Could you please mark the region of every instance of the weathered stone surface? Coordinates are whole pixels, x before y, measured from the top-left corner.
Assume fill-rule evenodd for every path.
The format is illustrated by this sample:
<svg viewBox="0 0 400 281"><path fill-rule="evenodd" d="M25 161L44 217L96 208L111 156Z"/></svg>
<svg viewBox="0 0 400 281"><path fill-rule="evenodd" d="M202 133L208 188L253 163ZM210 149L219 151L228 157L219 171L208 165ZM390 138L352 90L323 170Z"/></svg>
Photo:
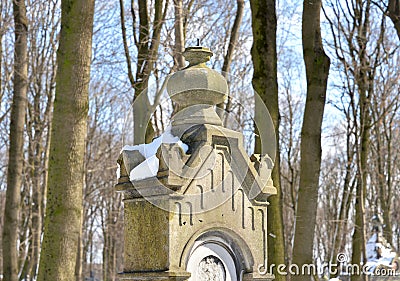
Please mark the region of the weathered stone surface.
<svg viewBox="0 0 400 281"><path fill-rule="evenodd" d="M215 110L212 106L203 104L195 105L185 108L177 113L173 118L171 122L172 126L171 130L174 135L179 136L183 134L188 130L195 126L203 124L207 124L219 126L222 126L222 122Z"/></svg>
<svg viewBox="0 0 400 281"><path fill-rule="evenodd" d="M120 274L118 280L137 280L139 281L146 280L159 281L157 280L170 281L181 281L186 280L190 277L190 273L186 272L187 271L182 272L168 271L164 271L162 272L138 272L126 273Z"/></svg>
<svg viewBox="0 0 400 281"><path fill-rule="evenodd" d="M125 229L124 242L124 272L143 271L161 271L168 270L169 264L169 245L168 241L169 237L169 216L168 211L159 208L142 199L138 200L132 199L124 200L124 220L128 222L124 224Z"/></svg>
<svg viewBox="0 0 400 281"><path fill-rule="evenodd" d="M140 152L136 150L131 151L127 150L129 151L122 151L122 153L121 153L124 164L126 171L130 171L137 166L142 162L146 159L145 158Z"/></svg>

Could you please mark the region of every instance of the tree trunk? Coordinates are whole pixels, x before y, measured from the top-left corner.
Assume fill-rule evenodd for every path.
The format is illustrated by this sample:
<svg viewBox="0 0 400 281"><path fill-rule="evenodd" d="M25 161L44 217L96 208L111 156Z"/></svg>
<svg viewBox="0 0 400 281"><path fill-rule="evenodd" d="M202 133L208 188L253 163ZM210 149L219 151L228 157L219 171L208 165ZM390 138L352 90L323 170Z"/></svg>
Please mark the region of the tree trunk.
<svg viewBox="0 0 400 281"><path fill-rule="evenodd" d="M82 267L85 261L83 259L83 254L82 235L82 231L78 239L78 247L76 260L75 269L75 281L81 281L83 276L83 269Z"/></svg>
<svg viewBox="0 0 400 281"><path fill-rule="evenodd" d="M371 66L367 52L367 40L357 40L359 48L357 54L360 65L355 74L355 81L358 87L359 97L359 137L356 138L357 146L357 182L355 204L355 221L352 239L352 264L360 264L366 261L366 254L365 247L366 243L365 216L365 205L367 185L367 165L369 150L371 116L370 109L370 94L372 91L372 81L369 81L370 73L367 73ZM367 31L370 27L369 20L371 0L364 1L356 0L356 9L364 10L363 14L357 17L355 25L357 28L358 33L361 38L367 38ZM361 274L353 274L350 280L365 280L365 275Z"/></svg>
<svg viewBox="0 0 400 281"><path fill-rule="evenodd" d="M22 181L22 174L24 159L23 144L24 146L24 130L27 102L27 74L28 70L27 51L27 34L28 30L25 4L25 0L17 0L13 2L13 9L15 28L14 71L14 89L11 113L9 158L7 176L7 183L6 198L4 214L4 222L2 246L3 254L3 270L4 280L13 281L18 281L18 249L17 245L19 234L18 230L19 222L20 196Z"/></svg>
<svg viewBox="0 0 400 281"><path fill-rule="evenodd" d="M343 186L343 192L342 197L340 203L340 207L335 228L334 239L332 248L332 252L330 260L333 264L338 264L337 258L338 254L344 252L344 244L345 228L347 224L348 218L348 210L351 202L352 184L352 167L354 159L354 153L353 148L351 144L351 139L350 139L352 135L351 131L350 124L347 124L346 143L346 164L344 181ZM338 271L330 275L331 278L337 277L340 272Z"/></svg>
<svg viewBox="0 0 400 281"><path fill-rule="evenodd" d="M5 32L4 29L3 17L3 13L1 12L0 15L0 54L3 54L3 36ZM2 74L3 57L4 56L0 55L0 108L1 108L3 93ZM0 3L0 11L2 11L3 11L3 7L4 5L3 1L1 2ZM4 116L0 116L0 124L2 121L4 117L5 119L6 114L2 115Z"/></svg>
<svg viewBox="0 0 400 281"><path fill-rule="evenodd" d="M174 8L175 20L174 24L175 38L174 64L176 69L180 69L184 67L185 65L185 61L183 55L182 55L185 48L185 36L183 26L182 4L183 0L174 0Z"/></svg>
<svg viewBox="0 0 400 281"><path fill-rule="evenodd" d="M365 234L365 209L366 187L366 171L360 167L365 166L367 158L367 150L366 137L369 138L369 133L362 133L361 140L361 152L359 156L360 165L359 170L356 193L355 204L355 218L354 231L352 237L352 264L360 264L364 261L366 261L365 250L365 245L366 241ZM360 273L356 273L351 276L351 281L365 280L365 276Z"/></svg>
<svg viewBox="0 0 400 281"><path fill-rule="evenodd" d="M164 6L164 0L155 0L154 5L154 18L152 24L150 24L148 9L148 0L138 0L139 27L138 29L139 37L137 40L135 24L136 16L134 11L133 0L131 8L134 28L134 39L137 49L137 64L136 77L134 78L130 64L130 57L125 30L123 1L120 0L121 24L122 34L125 53L128 69L128 76L132 87L134 91L133 122L134 122L133 137L134 144L148 143L152 141L154 134L154 130L151 121L151 115L155 109L156 105L150 103L146 93L150 76L153 71L156 60L158 56L158 50L160 42L161 32L165 19L169 1L166 1ZM150 26L152 26L152 32L150 32Z"/></svg>
<svg viewBox="0 0 400 281"><path fill-rule="evenodd" d="M388 7L388 14L393 23L397 33L399 41L400 39L400 0L389 0Z"/></svg>
<svg viewBox="0 0 400 281"><path fill-rule="evenodd" d="M147 143L151 142L154 136L154 130L150 118L155 108L150 104L147 94L141 95L144 91L147 91L150 76L153 71L158 55L158 50L160 42L161 30L165 20L166 12L168 8L168 1L165 2L165 8L164 5L164 0L155 0L154 5L154 16L152 37L150 37L149 20L147 0L138 0L140 25L138 55L137 54L138 64L135 83L133 85L135 93L135 104L133 112L134 120L134 144Z"/></svg>
<svg viewBox="0 0 400 281"><path fill-rule="evenodd" d="M70 281L75 279L75 268L81 231L82 195L84 180L84 163L85 139L87 128L88 102L88 91L90 76L91 49L94 7L94 0L83 1L69 0L63 0L61 4L61 27L59 47L57 53L57 60L58 66L56 82L56 95L54 105L53 121L51 135L46 216L45 219L43 244L40 262L38 280L43 281L47 280Z"/></svg>
<svg viewBox="0 0 400 281"><path fill-rule="evenodd" d="M232 61L233 53L236 47L239 35L240 27L243 16L244 8L244 0L238 0L236 1L237 5L237 9L235 19L231 30L231 34L227 51L225 56L224 61L222 68L222 71L224 75L225 75L230 72L230 66Z"/></svg>
<svg viewBox="0 0 400 281"><path fill-rule="evenodd" d="M301 136L300 186L299 185L295 232L293 252L293 264L300 266L304 264L313 264L313 247L317 208L318 192L321 157L321 131L326 95L327 83L330 64L330 60L323 50L321 35L320 22L321 0L304 0L303 5L302 32L303 54L306 68L307 86L307 94ZM307 280L304 276L296 275L298 276L292 276L292 280Z"/></svg>
<svg viewBox="0 0 400 281"><path fill-rule="evenodd" d="M40 103L43 97L40 90L33 93L33 104L28 106L28 113L29 111L27 126L29 144L28 149L29 153L28 160L29 158L30 174L29 172L32 196L31 197L31 225L30 230L31 232L30 247L27 260L29 261L26 268L20 275L20 280L28 280L28 275L30 280L35 280L39 258L41 242L42 226L42 220L43 216L42 212L43 192L43 182L42 182L44 170L43 166L44 166L43 156L45 148L43 145L44 124L44 120L41 120L41 108ZM45 114L49 114L48 110L46 110ZM34 134L30 133L34 130ZM48 102L51 103L50 99Z"/></svg>
<svg viewBox="0 0 400 281"><path fill-rule="evenodd" d="M227 78L230 71L231 62L232 62L233 53L236 47L239 35L241 22L243 17L244 7L244 0L237 0L237 7L235 19L231 31L231 36L230 36L228 48L226 53L221 71L223 76ZM217 111L217 112L221 119L225 122L227 120L224 120L225 112L229 113L231 108L231 100L228 96L228 98L226 102L226 106L224 101L216 106L220 109L222 109ZM229 84L229 78L228 81Z"/></svg>
<svg viewBox="0 0 400 281"><path fill-rule="evenodd" d="M389 243L393 245L393 240L392 225L390 217L391 209L390 174L391 176L391 138L383 138L382 135L386 135L386 132L381 132L382 128L388 130L389 134L392 130L392 128L387 129L385 125L386 121L386 111L383 116L376 123L374 127L375 142L376 150L376 155L372 156L376 159L376 166L375 171L376 175L377 191L383 219L384 226L383 227L383 234ZM381 104L385 104L385 100L381 100ZM385 154L387 153L388 160L385 159ZM386 174L385 165L387 168L387 172ZM387 179L384 178L387 176Z"/></svg>
<svg viewBox="0 0 400 281"><path fill-rule="evenodd" d="M268 266L272 264L285 264L285 255L282 212L283 208L282 203L282 194L280 180L280 161L279 138L279 123L280 117L278 101L277 66L276 37L277 22L276 15L276 4L275 0L262 1L258 0L250 0L252 15L253 44L251 53L254 67L254 71L252 83L256 92L267 107L272 119L274 125L277 148L272 157L275 156L275 164L272 173L272 179L277 190L277 195L270 198L269 200L271 204L268 210L268 232L274 234L268 238ZM255 149L255 153L261 153L261 143L260 138L256 137ZM265 122L265 120L258 120L258 105L256 104L255 114L256 122ZM285 276L274 273L276 280L286 280Z"/></svg>

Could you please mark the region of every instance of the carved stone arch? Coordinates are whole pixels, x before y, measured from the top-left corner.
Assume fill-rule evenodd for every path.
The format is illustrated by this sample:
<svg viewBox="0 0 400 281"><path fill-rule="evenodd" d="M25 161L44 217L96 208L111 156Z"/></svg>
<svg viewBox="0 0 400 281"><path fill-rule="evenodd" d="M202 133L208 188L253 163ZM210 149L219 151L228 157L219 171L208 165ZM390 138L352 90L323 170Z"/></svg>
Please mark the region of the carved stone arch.
<svg viewBox="0 0 400 281"><path fill-rule="evenodd" d="M185 270L191 274L189 281L206 281L210 280L221 281L240 281L240 272L237 268L237 264L233 255L227 245L216 240L202 241L196 241L189 255L187 264Z"/></svg>
<svg viewBox="0 0 400 281"><path fill-rule="evenodd" d="M199 230L187 242L181 254L179 267L187 269L189 259L194 250L200 246L213 244L225 249L227 253L231 256L235 266L237 281L243 272L251 272L254 264L254 260L250 249L245 240L239 234L232 230L224 227L216 226L212 226L205 229Z"/></svg>

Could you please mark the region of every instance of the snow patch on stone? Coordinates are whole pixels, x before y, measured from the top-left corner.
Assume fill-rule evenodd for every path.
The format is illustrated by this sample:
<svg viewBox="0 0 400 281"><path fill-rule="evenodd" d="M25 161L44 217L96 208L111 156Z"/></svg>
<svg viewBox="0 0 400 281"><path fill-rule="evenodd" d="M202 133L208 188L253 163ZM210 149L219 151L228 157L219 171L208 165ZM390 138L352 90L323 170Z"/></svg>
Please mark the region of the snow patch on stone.
<svg viewBox="0 0 400 281"><path fill-rule="evenodd" d="M155 156L157 155L154 155L148 158L133 169L131 170L130 175L129 177L131 181L135 181L140 180L151 177L156 176L158 171L159 165L159 159Z"/></svg>
<svg viewBox="0 0 400 281"><path fill-rule="evenodd" d="M171 144L175 143L179 145L186 154L189 148L188 145L182 142L179 137L172 135L171 131L171 127L168 127L164 133L158 137L154 139L151 143L147 144L141 144L132 146L126 145L122 148L121 153L124 151L139 151L145 158L145 160L130 171L129 175L130 181L135 181L157 176L159 165L159 160L156 155L158 149L162 143ZM120 166L118 165L117 173L117 177L120 178Z"/></svg>
<svg viewBox="0 0 400 281"><path fill-rule="evenodd" d="M117 179L121 178L120 177L120 164L117 163L117 169L116 171Z"/></svg>

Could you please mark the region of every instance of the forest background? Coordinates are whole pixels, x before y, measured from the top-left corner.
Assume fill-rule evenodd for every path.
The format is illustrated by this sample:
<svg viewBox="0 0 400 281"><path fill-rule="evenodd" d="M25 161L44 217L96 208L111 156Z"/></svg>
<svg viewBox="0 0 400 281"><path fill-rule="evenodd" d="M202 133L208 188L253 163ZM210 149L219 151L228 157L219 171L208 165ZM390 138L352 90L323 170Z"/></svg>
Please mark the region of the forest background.
<svg viewBox="0 0 400 281"><path fill-rule="evenodd" d="M334 262L338 253L346 253L354 263L365 260L365 240L371 232L371 216L379 213L383 216L385 236L395 249L400 249L400 164L399 79L400 74L399 39L400 5L398 0L381 1L363 0L338 1L242 0L165 0L111 1L99 0L83 8L78 17L66 8L78 1L15 1L1 1L0 26L0 208L0 226L2 233L0 272L6 280L37 280L42 244L47 203L57 191L49 177L49 166L53 166L51 145L53 128L59 128L60 117L55 118L54 104L57 99L57 79L65 78L67 65L60 68L60 42L69 36L59 31L62 25L82 17L89 22L79 35L86 34L88 50L80 50L90 62L90 80L87 84L87 113L79 120L84 120L82 160L82 177L78 176L78 196L74 198L82 212L74 238L77 242L71 267L77 281L95 275L102 280L115 280L122 269L122 197L114 191L116 161L123 145L146 141L135 137L140 135L132 120L141 117L141 112L132 112L132 103L144 89L149 89L145 105L155 111L146 134L147 141L162 133L175 107L161 91L165 77L186 65L181 55L185 46L197 45L197 39L215 53L208 65L227 74L232 98L220 107L236 119L236 129L245 133L248 153L259 150L253 118L257 118L253 87L267 105L277 129L278 149L273 177L279 191L271 200L269 219L270 262L290 264ZM79 75L84 79L87 68Z"/></svg>

